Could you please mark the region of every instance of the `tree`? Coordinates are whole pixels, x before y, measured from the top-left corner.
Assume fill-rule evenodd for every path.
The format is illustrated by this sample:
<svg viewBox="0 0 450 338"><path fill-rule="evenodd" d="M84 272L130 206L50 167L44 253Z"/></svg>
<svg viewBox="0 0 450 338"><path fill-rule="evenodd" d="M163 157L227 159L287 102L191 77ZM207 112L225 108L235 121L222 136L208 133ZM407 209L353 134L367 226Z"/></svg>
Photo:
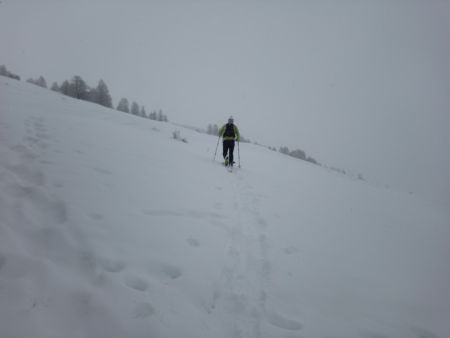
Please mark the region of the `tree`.
<svg viewBox="0 0 450 338"><path fill-rule="evenodd" d="M279 150L280 153L285 154L289 154L289 148L287 147L280 147Z"/></svg>
<svg viewBox="0 0 450 338"><path fill-rule="evenodd" d="M47 88L47 83L44 77L42 76L41 76L36 80L35 84L43 88Z"/></svg>
<svg viewBox="0 0 450 338"><path fill-rule="evenodd" d="M157 116L156 120L157 118L157 121L162 121L163 119L163 111L160 109L158 112Z"/></svg>
<svg viewBox="0 0 450 338"><path fill-rule="evenodd" d="M0 75L3 76L8 76L8 72L9 73L5 65L1 65L0 68Z"/></svg>
<svg viewBox="0 0 450 338"><path fill-rule="evenodd" d="M139 115L139 105L135 102L133 102L131 108L131 114L135 115Z"/></svg>
<svg viewBox="0 0 450 338"><path fill-rule="evenodd" d="M317 161L313 158L309 156L306 158L306 161L310 162L316 165L320 165L318 161Z"/></svg>
<svg viewBox="0 0 450 338"><path fill-rule="evenodd" d="M62 84L60 88L60 92L63 94L68 96L70 91L70 84L66 79Z"/></svg>
<svg viewBox="0 0 450 338"><path fill-rule="evenodd" d="M213 124L209 124L207 130L207 132L208 134L218 136L219 134L219 129L217 125L218 124L211 125Z"/></svg>
<svg viewBox="0 0 450 338"><path fill-rule="evenodd" d="M92 101L106 107L111 108L112 108L112 99L109 93L108 87L107 87L106 83L102 80L100 80L97 86L94 90L90 91L92 92L91 99Z"/></svg>
<svg viewBox="0 0 450 338"><path fill-rule="evenodd" d="M219 128L217 124L214 124L212 127L212 134L216 136L220 135L219 134Z"/></svg>
<svg viewBox="0 0 450 338"><path fill-rule="evenodd" d="M306 155L305 152L299 149L298 149L291 151L289 154L290 156L304 160L306 159Z"/></svg>
<svg viewBox="0 0 450 338"><path fill-rule="evenodd" d="M70 83L69 90L69 96L71 96L78 99L84 100L88 100L90 96L89 93L89 89L86 83L79 75L73 77Z"/></svg>
<svg viewBox="0 0 450 338"><path fill-rule="evenodd" d="M147 116L146 111L144 106L142 106L140 112L140 116L146 118Z"/></svg>
<svg viewBox="0 0 450 338"><path fill-rule="evenodd" d="M58 92L60 91L60 89L57 83L58 82L53 82L52 87L51 85L51 90Z"/></svg>
<svg viewBox="0 0 450 338"><path fill-rule="evenodd" d="M117 110L120 111L127 113L131 112L130 111L129 108L129 104L127 99L126 98L122 98L119 102L118 107L117 105Z"/></svg>

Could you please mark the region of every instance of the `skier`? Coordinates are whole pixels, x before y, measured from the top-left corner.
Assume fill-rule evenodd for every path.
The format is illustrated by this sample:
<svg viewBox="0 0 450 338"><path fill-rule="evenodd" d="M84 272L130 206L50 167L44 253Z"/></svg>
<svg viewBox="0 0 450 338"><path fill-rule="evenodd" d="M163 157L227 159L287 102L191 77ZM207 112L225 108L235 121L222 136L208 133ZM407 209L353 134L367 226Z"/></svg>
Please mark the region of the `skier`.
<svg viewBox="0 0 450 338"><path fill-rule="evenodd" d="M222 126L219 130L219 135L223 140L223 157L225 161L225 166L233 166L234 163L233 158L233 154L235 143L235 141L239 142L240 136L238 127L234 124L234 120L232 116L229 117L228 123Z"/></svg>

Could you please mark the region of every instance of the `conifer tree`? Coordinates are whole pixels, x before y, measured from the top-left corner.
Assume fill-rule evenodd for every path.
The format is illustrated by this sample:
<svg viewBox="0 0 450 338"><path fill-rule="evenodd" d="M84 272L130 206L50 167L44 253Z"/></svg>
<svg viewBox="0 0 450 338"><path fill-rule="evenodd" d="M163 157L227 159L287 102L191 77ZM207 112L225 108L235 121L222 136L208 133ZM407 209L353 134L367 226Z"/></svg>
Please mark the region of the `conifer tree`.
<svg viewBox="0 0 450 338"><path fill-rule="evenodd" d="M130 112L128 100L126 98L122 98L119 102L118 107L117 105L117 110L120 111L127 113L129 113Z"/></svg>
<svg viewBox="0 0 450 338"><path fill-rule="evenodd" d="M53 82L52 87L51 85L51 90L58 92L60 91L60 89L57 83L58 82Z"/></svg>
<svg viewBox="0 0 450 338"><path fill-rule="evenodd" d="M47 88L47 83L44 77L42 76L41 76L36 80L35 84L43 88Z"/></svg>
<svg viewBox="0 0 450 338"><path fill-rule="evenodd" d="M69 90L69 96L71 96L78 99L87 100L89 99L89 89L86 83L79 75L73 77L70 83Z"/></svg>
<svg viewBox="0 0 450 338"><path fill-rule="evenodd" d="M60 88L60 92L65 95L69 95L70 89L70 85L68 81L66 79L62 84Z"/></svg>
<svg viewBox="0 0 450 338"><path fill-rule="evenodd" d="M110 108L112 108L112 99L109 93L108 87L107 87L106 83L102 80L100 80L97 86L93 92L95 96L93 101L103 106Z"/></svg>
<svg viewBox="0 0 450 338"><path fill-rule="evenodd" d="M135 102L133 102L131 108L131 114L135 115L139 115L139 105Z"/></svg>
<svg viewBox="0 0 450 338"><path fill-rule="evenodd" d="M146 118L147 116L146 111L144 106L142 106L141 105L140 116Z"/></svg>

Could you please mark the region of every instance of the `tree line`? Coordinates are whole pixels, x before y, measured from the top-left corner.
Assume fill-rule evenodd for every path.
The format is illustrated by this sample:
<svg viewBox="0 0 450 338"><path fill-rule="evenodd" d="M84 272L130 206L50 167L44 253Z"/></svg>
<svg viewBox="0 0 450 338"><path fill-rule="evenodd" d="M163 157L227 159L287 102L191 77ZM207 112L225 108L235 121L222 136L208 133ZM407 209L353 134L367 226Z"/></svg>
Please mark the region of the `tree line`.
<svg viewBox="0 0 450 338"><path fill-rule="evenodd" d="M72 79L63 81L59 86L57 82L54 81L50 89L61 94L78 99L95 103L110 108L114 109L111 95L110 95L108 87L104 80L100 79L96 87L89 86L79 75L74 75ZM166 114L163 113L162 109L152 111L151 113L147 114L145 106L141 106L136 102L132 101L131 106L127 98L122 98L115 109L119 111L154 120L164 122L168 122L168 118ZM46 79L42 76L35 79L29 78L27 82L43 88L48 88ZM9 77L17 80L21 80L19 76L12 73L3 65L0 68L0 75Z"/></svg>
<svg viewBox="0 0 450 338"><path fill-rule="evenodd" d="M57 82L53 83L50 89L70 97L99 104L106 107L114 109L111 96L106 83L102 80L99 81L96 87L91 87L79 76L75 74L70 81L65 79L60 86ZM131 107L127 98L122 98L115 109L122 112L129 113L133 115L158 121L168 122L168 119L161 109L153 111L147 115L146 108L133 101ZM306 161L310 162L316 165L323 166L320 163L300 149L289 150L287 146L281 146L278 150L274 147L268 147L268 149L279 152L286 155ZM20 76L10 72L4 65L0 65L0 76L5 76L13 79L20 80ZM36 79L30 78L26 81L33 84L47 89L47 82L43 76ZM219 136L219 128L217 124L208 124L206 131L207 134ZM328 169L338 172L347 176L347 171L337 168L331 167ZM241 142L251 143L252 142L241 135ZM365 180L361 173L356 177L361 180ZM254 144L261 145L255 141Z"/></svg>

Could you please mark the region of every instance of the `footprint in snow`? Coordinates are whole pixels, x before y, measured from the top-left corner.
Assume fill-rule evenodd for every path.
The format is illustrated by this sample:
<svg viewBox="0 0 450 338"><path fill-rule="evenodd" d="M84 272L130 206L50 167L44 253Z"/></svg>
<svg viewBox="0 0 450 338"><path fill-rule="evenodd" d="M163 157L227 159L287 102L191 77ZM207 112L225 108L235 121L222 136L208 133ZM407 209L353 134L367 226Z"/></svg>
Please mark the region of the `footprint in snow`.
<svg viewBox="0 0 450 338"><path fill-rule="evenodd" d="M125 285L135 290L143 292L147 291L149 287L149 283L147 281L140 277L136 276L128 276L125 281Z"/></svg>
<svg viewBox="0 0 450 338"><path fill-rule="evenodd" d="M200 242L197 239L193 238L189 238L185 240L187 241L186 242L192 247L198 247L200 246Z"/></svg>
<svg viewBox="0 0 450 338"><path fill-rule="evenodd" d="M150 262L148 265L148 271L154 276L162 280L172 280L177 279L182 276L182 270L178 267L174 265L165 263L155 262Z"/></svg>
<svg viewBox="0 0 450 338"><path fill-rule="evenodd" d="M155 313L155 310L153 306L149 303L145 302L140 302L142 303L137 304L133 312L133 318L140 319L149 317Z"/></svg>
<svg viewBox="0 0 450 338"><path fill-rule="evenodd" d="M257 222L260 227L260 228L265 229L268 227L268 222L262 217L258 217Z"/></svg>
<svg viewBox="0 0 450 338"><path fill-rule="evenodd" d="M29 184L37 186L40 186L44 184L44 174L40 171L32 168L23 163L19 164L6 167L23 181Z"/></svg>
<svg viewBox="0 0 450 338"><path fill-rule="evenodd" d="M122 261L107 259L103 259L100 263L104 270L111 273L116 273L120 272L124 270L126 266L126 263Z"/></svg>
<svg viewBox="0 0 450 338"><path fill-rule="evenodd" d="M18 144L11 147L10 148L11 150L15 152L19 155L21 159L28 160L33 160L37 158L37 155L32 152L29 148L21 144Z"/></svg>
<svg viewBox="0 0 450 338"><path fill-rule="evenodd" d="M273 325L282 329L293 331L297 331L302 329L303 325L299 322L295 320L287 318L284 316L278 313L274 312L271 312L267 314L267 319L269 323Z"/></svg>

